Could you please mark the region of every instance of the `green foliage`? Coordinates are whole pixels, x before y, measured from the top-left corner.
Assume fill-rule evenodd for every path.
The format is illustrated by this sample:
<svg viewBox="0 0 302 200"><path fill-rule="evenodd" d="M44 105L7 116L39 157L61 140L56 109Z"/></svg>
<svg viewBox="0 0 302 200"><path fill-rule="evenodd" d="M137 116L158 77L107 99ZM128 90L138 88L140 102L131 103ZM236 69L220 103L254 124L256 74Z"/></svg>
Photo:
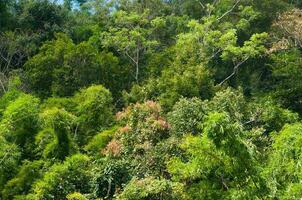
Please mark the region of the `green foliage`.
<svg viewBox="0 0 302 200"><path fill-rule="evenodd" d="M209 110L213 112L226 112L233 119L238 122L239 122L243 121L246 116L248 112L247 109L248 109L247 102L241 90L235 90L231 88L227 88L227 89L217 92L213 98L208 104Z"/></svg>
<svg viewBox="0 0 302 200"><path fill-rule="evenodd" d="M46 99L41 106L41 108L42 110L54 108L64 109L65 110L72 113L76 112L76 108L77 104L74 99L75 98L65 98L51 97L47 99Z"/></svg>
<svg viewBox="0 0 302 200"><path fill-rule="evenodd" d="M1 31L5 30L8 25L9 25L8 20L10 16L10 13L8 12L9 6L9 1L7 0L3 1L1 1L0 6L0 17L2 20L0 22L0 28L1 26L0 31Z"/></svg>
<svg viewBox="0 0 302 200"><path fill-rule="evenodd" d="M263 98L260 102L256 102L256 104L250 104L252 110L254 106L258 108L255 113L254 115L257 121L261 123L267 132L276 131L280 131L285 124L289 124L294 123L299 121L299 118L298 113L294 113L293 111L286 109L282 107L271 99L267 98Z"/></svg>
<svg viewBox="0 0 302 200"><path fill-rule="evenodd" d="M171 110L173 106L180 98L185 97L191 98L192 97L200 97L204 99L211 97L213 92L213 83L211 79L211 73L206 69L202 66L188 66L176 65L170 67L163 71L161 76L157 80L152 79L148 80L146 84L142 86L134 86L129 94L125 95L129 102L138 101L144 101L148 99L157 99L161 104L166 111ZM128 98L129 95L132 98Z"/></svg>
<svg viewBox="0 0 302 200"><path fill-rule="evenodd" d="M297 50L293 50L288 52L283 52L271 55L274 62L271 67L273 72L274 90L273 94L279 99L282 104L295 110L300 112L301 108L300 96L299 96L301 89L300 78L300 74L301 58L301 52Z"/></svg>
<svg viewBox="0 0 302 200"><path fill-rule="evenodd" d="M45 0L41 0L37 1L27 1L29 2L24 1L22 7L23 5L22 12L18 21L19 22L23 29L29 29L39 31L43 30L44 31L52 31L52 33L59 30L59 28L63 23L66 17L62 8L62 7L59 6L55 4Z"/></svg>
<svg viewBox="0 0 302 200"><path fill-rule="evenodd" d="M57 130L69 130L74 123L75 123L76 117L66 111L62 109L55 108L51 108L53 109L50 109L43 111L44 112L40 115L41 121L44 127L48 127L52 128L56 131Z"/></svg>
<svg viewBox="0 0 302 200"><path fill-rule="evenodd" d="M181 66L177 66L167 70L163 72L163 74L158 84L159 89L161 94L158 98L162 105L167 109L171 108L177 102L179 98L184 97L200 97L203 99L209 98L212 96L213 84L211 77L211 73L206 69L202 66L187 66L184 70Z"/></svg>
<svg viewBox="0 0 302 200"><path fill-rule="evenodd" d="M62 64L60 64L64 66L54 69L54 82L52 86L53 93L62 96L69 96L73 94L76 90L84 86L89 85L93 83L97 83L98 79L101 75L101 71L102 67L101 64L100 59L97 54L98 54L97 50L93 46L86 42L83 42L75 46L69 48L64 55L64 60ZM69 78L74 77L71 79Z"/></svg>
<svg viewBox="0 0 302 200"><path fill-rule="evenodd" d="M174 175L173 178L178 181L185 181L192 190L191 196L196 199L197 195L193 192L197 189L194 187L203 188L198 192L198 199L210 198L223 198L232 199L233 192L237 192L245 194L237 199L247 198L243 196L261 196L265 189L261 176L259 176L257 165L259 165L255 158L257 154L252 143L245 139L245 133L242 129L239 124L231 122L229 116L224 113L211 113L207 118L204 124L204 131L202 136L187 136L180 147L185 151L184 157L190 161L188 162L182 161L181 157L173 157L168 164L168 170ZM244 185L243 188L239 186Z"/></svg>
<svg viewBox="0 0 302 200"><path fill-rule="evenodd" d="M1 110L0 108L1 115L2 117L3 113L8 105L19 97L22 93L20 91L16 90L12 89L14 90L11 90L7 92L2 96L1 95L0 101Z"/></svg>
<svg viewBox="0 0 302 200"><path fill-rule="evenodd" d="M300 180L301 174L301 168L299 164L299 160L301 156L301 133L302 127L300 123L297 123L289 125L285 125L283 129L277 134L275 134L274 141L272 147L272 151L267 168L267 174L271 189L271 193L272 197L282 197L282 199L298 199L300 194L299 189L301 186Z"/></svg>
<svg viewBox="0 0 302 200"><path fill-rule="evenodd" d="M149 178L141 179L133 178L126 186L123 192L119 195L118 195L117 199L122 200L132 199L134 200L155 199L159 199L161 198L169 200L170 199L177 199L182 200L189 199L186 195L183 190L183 186L180 184L171 182L167 180L161 179L163 180L157 179L153 177L147 177Z"/></svg>
<svg viewBox="0 0 302 200"><path fill-rule="evenodd" d="M69 200L88 200L85 196L80 193L76 192L74 192L76 193L68 194L66 198Z"/></svg>
<svg viewBox="0 0 302 200"><path fill-rule="evenodd" d="M42 155L46 158L51 158L55 159L64 160L66 156L67 156L73 153L75 149L74 145L71 139L71 131L76 119L73 115L69 113L64 110L61 110L57 108L54 108L49 110L45 110L41 115L41 119L42 123L45 128L50 128L50 130L42 131L37 137L36 142L40 143L44 143L45 147ZM56 136L53 136L53 132L54 134Z"/></svg>
<svg viewBox="0 0 302 200"><path fill-rule="evenodd" d="M115 58L110 54L102 53L104 55L101 55L97 48L88 42L85 41L77 45L73 43L71 39L66 34L57 34L55 40L45 43L41 48L39 53L25 63L27 77L30 86L40 97L46 97L52 94L60 96L72 96L79 88L87 86L93 83L99 83L103 81L108 84L108 81L104 78L106 81L102 80L102 75L112 63L117 62Z"/></svg>
<svg viewBox="0 0 302 200"><path fill-rule="evenodd" d="M88 153L97 157L102 155L102 151L107 145L111 140L113 138L114 134L117 130L117 126L99 133L92 138L91 139L85 147L85 149Z"/></svg>
<svg viewBox="0 0 302 200"><path fill-rule="evenodd" d="M89 186L88 184L90 176L89 170L90 166L89 162L90 162L89 158L84 155L78 154L71 157L67 158L65 162L61 164L56 164L51 167L43 176L43 178L36 182L33 187L32 194L28 197L31 199L64 199L70 193L78 191L79 192L85 193L89 192Z"/></svg>
<svg viewBox="0 0 302 200"><path fill-rule="evenodd" d="M206 111L206 106L201 100L197 98L187 99L183 98L185 99L180 99L173 107L172 111L168 114L168 121L171 126L171 132L178 136L183 136L183 135L191 133L192 134L196 134L200 131L199 127L199 123L202 122Z"/></svg>
<svg viewBox="0 0 302 200"><path fill-rule="evenodd" d="M79 120L80 126L80 130L81 134L78 139L84 143L93 135L98 131L104 130L110 126L113 120L113 109L112 100L113 102L112 96L109 90L100 85L95 86L91 86L86 89L82 89L80 92L75 95L75 100L78 104L77 109L77 113L79 117L78 122Z"/></svg>
<svg viewBox="0 0 302 200"><path fill-rule="evenodd" d="M0 135L0 183L0 190L2 191L3 188L7 181L15 175L18 169L18 164L19 166L21 156L21 152L17 145L7 142L4 137Z"/></svg>
<svg viewBox="0 0 302 200"><path fill-rule="evenodd" d="M35 152L37 156L42 157L42 156L46 158L48 154L48 149L49 144L53 142L55 139L55 134L53 129L49 128L48 129L44 129L38 132L36 136L35 137Z"/></svg>
<svg viewBox="0 0 302 200"><path fill-rule="evenodd" d="M297 0L168 0L0 0L0 199L29 200L65 199L74 200L101 199L153 199L193 200L216 199L237 200L248 199L301 199L301 118L301 58L302 36L301 3Z"/></svg>
<svg viewBox="0 0 302 200"><path fill-rule="evenodd" d="M8 105L3 113L2 119L0 123L0 130L1 134L7 138L7 140L13 142L22 147L23 151L23 157L33 157L31 150L33 149L33 145L34 137L37 131L38 125L39 100L31 95L24 94L19 96L16 100L12 102Z"/></svg>
<svg viewBox="0 0 302 200"><path fill-rule="evenodd" d="M28 60L24 66L27 74L29 85L38 95L43 96L49 96L51 93L51 89L54 79L54 69L60 66L64 57L65 52L72 46L72 41L65 35L59 34L61 35L57 35L57 40L44 44L41 48L40 53Z"/></svg>
<svg viewBox="0 0 302 200"><path fill-rule="evenodd" d="M158 25L158 20L150 22L148 18L148 11L146 10L145 12L141 13L121 11L114 12L114 20L115 26L109 28L109 31L103 34L103 45L106 47L113 47L127 59L130 64L134 66L134 69L132 73L135 80L137 82L141 79L140 75L141 67L141 60L144 59L145 55L150 51L157 45L157 41L151 37L152 29L150 29L150 25Z"/></svg>
<svg viewBox="0 0 302 200"><path fill-rule="evenodd" d="M116 191L120 191L122 189L123 185L127 183L130 179L131 178L130 173L131 169L129 165L129 161L124 159L119 160L117 159L111 159L107 157L107 158L100 160L101 162L96 165L97 166L91 170L94 175L92 179L93 191L93 196L97 197L106 198L112 198L115 194Z"/></svg>
<svg viewBox="0 0 302 200"><path fill-rule="evenodd" d="M39 111L39 100L31 95L23 94L14 101L11 102L6 108L3 114L2 121L3 124L7 125L7 127L13 127L20 126L21 123L24 126L30 127L32 124L30 123L36 122L33 120L37 120L37 116Z"/></svg>
<svg viewBox="0 0 302 200"><path fill-rule="evenodd" d="M31 185L32 184L38 179L42 177L43 171L44 162L42 161L35 161L31 162L29 161L25 161L20 168L17 175L14 178L7 182L2 192L2 195L3 199L12 199L17 196L25 195L30 191Z"/></svg>

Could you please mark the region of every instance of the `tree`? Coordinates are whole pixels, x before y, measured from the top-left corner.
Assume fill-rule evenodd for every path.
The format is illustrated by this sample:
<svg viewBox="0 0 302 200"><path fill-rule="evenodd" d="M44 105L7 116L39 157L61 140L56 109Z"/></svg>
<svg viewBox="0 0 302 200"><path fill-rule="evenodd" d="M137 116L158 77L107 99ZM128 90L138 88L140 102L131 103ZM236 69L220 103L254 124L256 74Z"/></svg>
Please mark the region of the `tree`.
<svg viewBox="0 0 302 200"><path fill-rule="evenodd" d="M118 112L117 117L121 128L116 133L114 139L107 146L105 150L106 155L114 157L126 157L130 162L130 166L133 166L132 172L138 176L143 176L147 174L155 174L157 175L162 173L162 171L157 169L161 168L164 163L165 157L160 155L161 142L169 137L169 133L168 131L170 127L165 118L161 116L161 108L159 104L153 101L148 101L143 104L137 103L130 106L122 112Z"/></svg>
<svg viewBox="0 0 302 200"><path fill-rule="evenodd" d="M52 85L55 79L54 72L55 68L60 68L64 60L64 56L73 45L71 40L65 35L59 34L57 40L50 42L46 43L41 47L40 52L25 63L24 67L26 71L26 74L30 88L37 94L42 97L50 95L52 90Z"/></svg>
<svg viewBox="0 0 302 200"><path fill-rule="evenodd" d="M141 179L133 178L126 186L121 194L117 196L117 199L119 200L134 199L132 200L154 199L168 199L166 200L179 199L184 200L189 198L185 193L183 190L183 185L166 180L162 179L157 179L153 177L147 177L149 178Z"/></svg>
<svg viewBox="0 0 302 200"><path fill-rule="evenodd" d="M14 72L23 66L24 62L36 51L36 44L30 41L34 40L34 36L27 33L20 33L17 31L8 31L1 34L0 35L0 71L1 75L0 80L0 84L2 92L3 93L7 92L9 85L10 78L14 78L14 75L18 73Z"/></svg>
<svg viewBox="0 0 302 200"><path fill-rule="evenodd" d="M76 192L74 193L68 194L67 197L68 200L88 200L85 196L80 193Z"/></svg>
<svg viewBox="0 0 302 200"><path fill-rule="evenodd" d="M21 95L24 94L20 91L15 89L13 89L6 92L6 93L1 96L0 101L0 111L2 117L3 115L3 113L9 104L14 101Z"/></svg>
<svg viewBox="0 0 302 200"><path fill-rule="evenodd" d="M273 25L277 30L277 31L273 33L278 40L276 42L271 49L271 51L278 51L286 49L295 48L295 47L300 48L302 47L302 25L301 20L302 10L298 9L293 9L291 10L286 12L279 16L277 20L275 21Z"/></svg>
<svg viewBox="0 0 302 200"><path fill-rule="evenodd" d="M0 124L0 129L1 135L5 137L9 141L21 146L22 150L22 158L33 158L34 156L32 151L33 147L33 143L35 135L38 129L38 121L39 103L39 99L27 94L21 94L16 100L11 102L6 108L3 114Z"/></svg>
<svg viewBox="0 0 302 200"><path fill-rule="evenodd" d="M20 161L21 156L21 152L18 146L12 143L9 143L1 134L0 137L0 185L1 192L3 188L7 181L14 176L17 172Z"/></svg>
<svg viewBox="0 0 302 200"><path fill-rule="evenodd" d="M75 136L80 143L85 144L97 131L101 131L107 129L112 124L113 120L113 107L112 102L113 100L110 91L105 88L101 85L94 85L96 86L91 86L85 89L79 90L81 91L75 95L75 100L78 104L77 109L77 114L79 117L78 124L79 122L79 135Z"/></svg>
<svg viewBox="0 0 302 200"><path fill-rule="evenodd" d="M140 71L142 67L142 62L145 57L152 49L157 43L156 41L151 38L152 31L150 21L148 18L148 13L147 11L141 14L133 12L128 13L124 11L118 11L114 13L115 26L109 28L109 31L103 34L103 45L106 47L112 47L116 49L118 53L122 54L135 68L133 77L137 83L140 79Z"/></svg>
<svg viewBox="0 0 302 200"><path fill-rule="evenodd" d="M43 178L36 182L33 186L32 193L26 198L33 199L57 199L61 200L65 199L68 194L73 192L77 192L88 193L89 191L89 180L91 176L89 172L90 167L90 161L88 156L77 154L68 158L61 164L56 164L51 167L43 176Z"/></svg>
<svg viewBox="0 0 302 200"><path fill-rule="evenodd" d="M26 62L25 66L27 78L27 82L32 90L41 97L45 98L51 95L62 96L72 96L80 88L89 86L92 84L96 84L103 83L107 85L111 88L120 87L117 82L110 82L108 77L104 76L110 74L110 70L115 71L117 66L118 61L112 54L104 52L99 52L95 46L89 42L85 41L76 45L66 34L57 34L56 39L45 43L41 48L39 53Z"/></svg>
<svg viewBox="0 0 302 200"><path fill-rule="evenodd" d="M219 83L219 85L221 85L225 82L227 81L235 75L238 70L238 68L248 60L251 58L254 58L261 55L261 54L265 53L266 49L264 45L265 41L269 34L265 33L260 33L262 34L256 34L252 35L249 41L246 41L242 47L236 47L231 45L226 47L226 48L222 54L222 59L227 59L231 58L234 65L233 70L233 72Z"/></svg>
<svg viewBox="0 0 302 200"><path fill-rule="evenodd" d="M271 193L270 193L273 198L276 197L284 199L298 199L301 195L301 184L299 180L301 176L301 168L298 161L301 156L301 133L302 127L300 123L296 123L285 125L279 133L274 135L274 142L272 146L272 151L267 168L266 174L270 184Z"/></svg>
<svg viewBox="0 0 302 200"><path fill-rule="evenodd" d="M101 157L103 156L102 152L108 144L112 139L114 135L114 134L117 130L117 127L113 127L113 128L101 132L97 134L92 138L90 140L84 149L86 150L89 155L92 155L96 157Z"/></svg>
<svg viewBox="0 0 302 200"><path fill-rule="evenodd" d="M40 38L45 41L45 39L52 39L55 32L62 31L62 28L66 22L67 18L67 14L63 8L63 7L53 2L46 0L32 0L28 1L22 1L18 4L19 8L17 8L17 17L18 15L17 27L27 31L31 30L35 32L40 32Z"/></svg>
<svg viewBox="0 0 302 200"><path fill-rule="evenodd" d="M129 160L123 159L112 159L112 157L107 157L105 158L97 161L96 168L95 166L92 170L93 175L94 173L94 177L92 178L93 192L94 193L92 193L95 198L99 197L104 198L113 198L117 191L120 191L125 184L129 181L131 177L130 174L131 169L130 165Z"/></svg>
<svg viewBox="0 0 302 200"><path fill-rule="evenodd" d="M189 193L193 199L213 199L222 198L239 199L246 198L250 196L262 196L265 191L265 185L263 179L260 175L255 149L245 136L247 134L239 123L232 123L229 116L225 113L209 113L203 124L204 129L201 136L188 136L184 138L181 147L185 152L183 160L180 155L172 158L168 164L168 170L173 175L173 179L187 184Z"/></svg>
<svg viewBox="0 0 302 200"><path fill-rule="evenodd" d="M7 29L10 25L10 19L9 21L10 16L9 7L10 7L10 3L8 0L4 0L0 2L0 28L1 26L0 31L1 32Z"/></svg>
<svg viewBox="0 0 302 200"><path fill-rule="evenodd" d="M171 127L171 132L177 136L182 136L188 134L196 134L201 131L200 130L199 123L203 121L207 108L207 107L204 102L203 103L200 99L196 98L189 99L183 98L178 101L173 107L172 111L168 113L168 121Z"/></svg>
<svg viewBox="0 0 302 200"><path fill-rule="evenodd" d="M52 140L48 140L50 142L44 147L43 154L44 158L49 158L53 159L64 160L68 156L72 154L76 149L72 141L72 135L71 129L72 131L76 120L75 116L69 113L64 110L61 110L57 108L46 110L41 114L40 118L44 128L50 128L49 132L41 132L43 133L40 137L36 138L42 140L47 140L47 138L49 133Z"/></svg>
<svg viewBox="0 0 302 200"><path fill-rule="evenodd" d="M54 76L54 81L52 87L53 93L59 96L70 96L74 94L79 88L83 87L88 86L94 83L99 83L102 76L103 68L102 64L104 63L101 59L105 57L99 57L99 53L96 48L87 42L83 42L75 46L73 43L71 43L72 47L66 51L64 55L63 66L57 68L53 70Z"/></svg>
<svg viewBox="0 0 302 200"><path fill-rule="evenodd" d="M204 99L210 98L213 93L213 84L211 72L202 65L182 65L179 63L175 63L177 64L171 66L164 70L162 72L161 76L157 79L149 79L143 86L134 85L132 89L129 93L124 94L124 97L127 103L132 103L137 101L141 102L145 101L149 99L155 99L159 101L165 111L170 111L175 103L181 98L184 97L190 98L194 97L198 97Z"/></svg>
<svg viewBox="0 0 302 200"><path fill-rule="evenodd" d="M44 162L42 161L35 161L31 162L29 161L25 161L20 168L17 175L12 179L7 182L2 192L2 195L3 199L8 199L6 200L17 198L25 198L25 196L29 191L33 183L40 178L41 178L44 171Z"/></svg>
<svg viewBox="0 0 302 200"><path fill-rule="evenodd" d="M272 93L284 106L289 107L298 112L301 112L302 109L300 99L301 84L300 83L300 67L301 59L300 57L302 53L298 50L293 49L289 51L277 53L271 55L273 62L270 67L272 71L272 77L271 82L273 83L272 88L273 89Z"/></svg>

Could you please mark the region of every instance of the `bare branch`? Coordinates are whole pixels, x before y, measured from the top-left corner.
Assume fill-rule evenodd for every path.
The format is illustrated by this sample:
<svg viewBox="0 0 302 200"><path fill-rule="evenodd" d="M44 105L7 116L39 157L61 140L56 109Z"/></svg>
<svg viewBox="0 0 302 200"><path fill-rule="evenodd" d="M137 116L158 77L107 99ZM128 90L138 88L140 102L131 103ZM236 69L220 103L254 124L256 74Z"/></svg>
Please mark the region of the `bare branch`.
<svg viewBox="0 0 302 200"><path fill-rule="evenodd" d="M132 62L134 62L135 65L137 62L128 52L127 49L125 52L126 56L130 58Z"/></svg>
<svg viewBox="0 0 302 200"><path fill-rule="evenodd" d="M203 9L205 9L206 8L204 4L202 2L198 1L198 2Z"/></svg>
<svg viewBox="0 0 302 200"><path fill-rule="evenodd" d="M233 69L233 72L221 82L218 84L220 86L231 78L235 75L239 67L246 62L249 58L248 56L247 58L246 58L240 62L235 65Z"/></svg>
<svg viewBox="0 0 302 200"><path fill-rule="evenodd" d="M212 54L208 61L212 60L212 59L218 55L219 53L223 51L222 49L218 49L217 51Z"/></svg>
<svg viewBox="0 0 302 200"><path fill-rule="evenodd" d="M238 4L239 4L241 0L237 0L235 4L233 5L231 9L227 11L221 16L216 20L219 21L233 11Z"/></svg>

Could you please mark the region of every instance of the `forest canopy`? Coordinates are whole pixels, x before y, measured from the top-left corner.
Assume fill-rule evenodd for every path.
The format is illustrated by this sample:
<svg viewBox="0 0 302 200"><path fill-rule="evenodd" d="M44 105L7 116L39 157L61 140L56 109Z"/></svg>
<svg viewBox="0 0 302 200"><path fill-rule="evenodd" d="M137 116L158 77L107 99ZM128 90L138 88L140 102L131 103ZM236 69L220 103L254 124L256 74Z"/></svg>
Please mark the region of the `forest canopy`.
<svg viewBox="0 0 302 200"><path fill-rule="evenodd" d="M301 0L61 0L0 0L0 199L7 200L154 200L237 200L249 199L300 200L302 196L302 6Z"/></svg>

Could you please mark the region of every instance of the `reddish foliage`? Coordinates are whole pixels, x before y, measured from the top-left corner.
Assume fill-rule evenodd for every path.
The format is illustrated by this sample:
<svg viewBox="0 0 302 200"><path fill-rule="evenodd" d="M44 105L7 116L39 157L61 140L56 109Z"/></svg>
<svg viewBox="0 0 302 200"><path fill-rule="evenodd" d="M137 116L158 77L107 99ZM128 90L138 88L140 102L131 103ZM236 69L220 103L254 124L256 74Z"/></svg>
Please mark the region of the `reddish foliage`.
<svg viewBox="0 0 302 200"><path fill-rule="evenodd" d="M129 132L131 129L132 128L128 125L125 126L119 129L119 132L122 133Z"/></svg>
<svg viewBox="0 0 302 200"><path fill-rule="evenodd" d="M118 140L113 139L113 140L108 143L106 147L102 152L104 155L108 155L113 156L115 157L120 155L122 147L122 146Z"/></svg>

